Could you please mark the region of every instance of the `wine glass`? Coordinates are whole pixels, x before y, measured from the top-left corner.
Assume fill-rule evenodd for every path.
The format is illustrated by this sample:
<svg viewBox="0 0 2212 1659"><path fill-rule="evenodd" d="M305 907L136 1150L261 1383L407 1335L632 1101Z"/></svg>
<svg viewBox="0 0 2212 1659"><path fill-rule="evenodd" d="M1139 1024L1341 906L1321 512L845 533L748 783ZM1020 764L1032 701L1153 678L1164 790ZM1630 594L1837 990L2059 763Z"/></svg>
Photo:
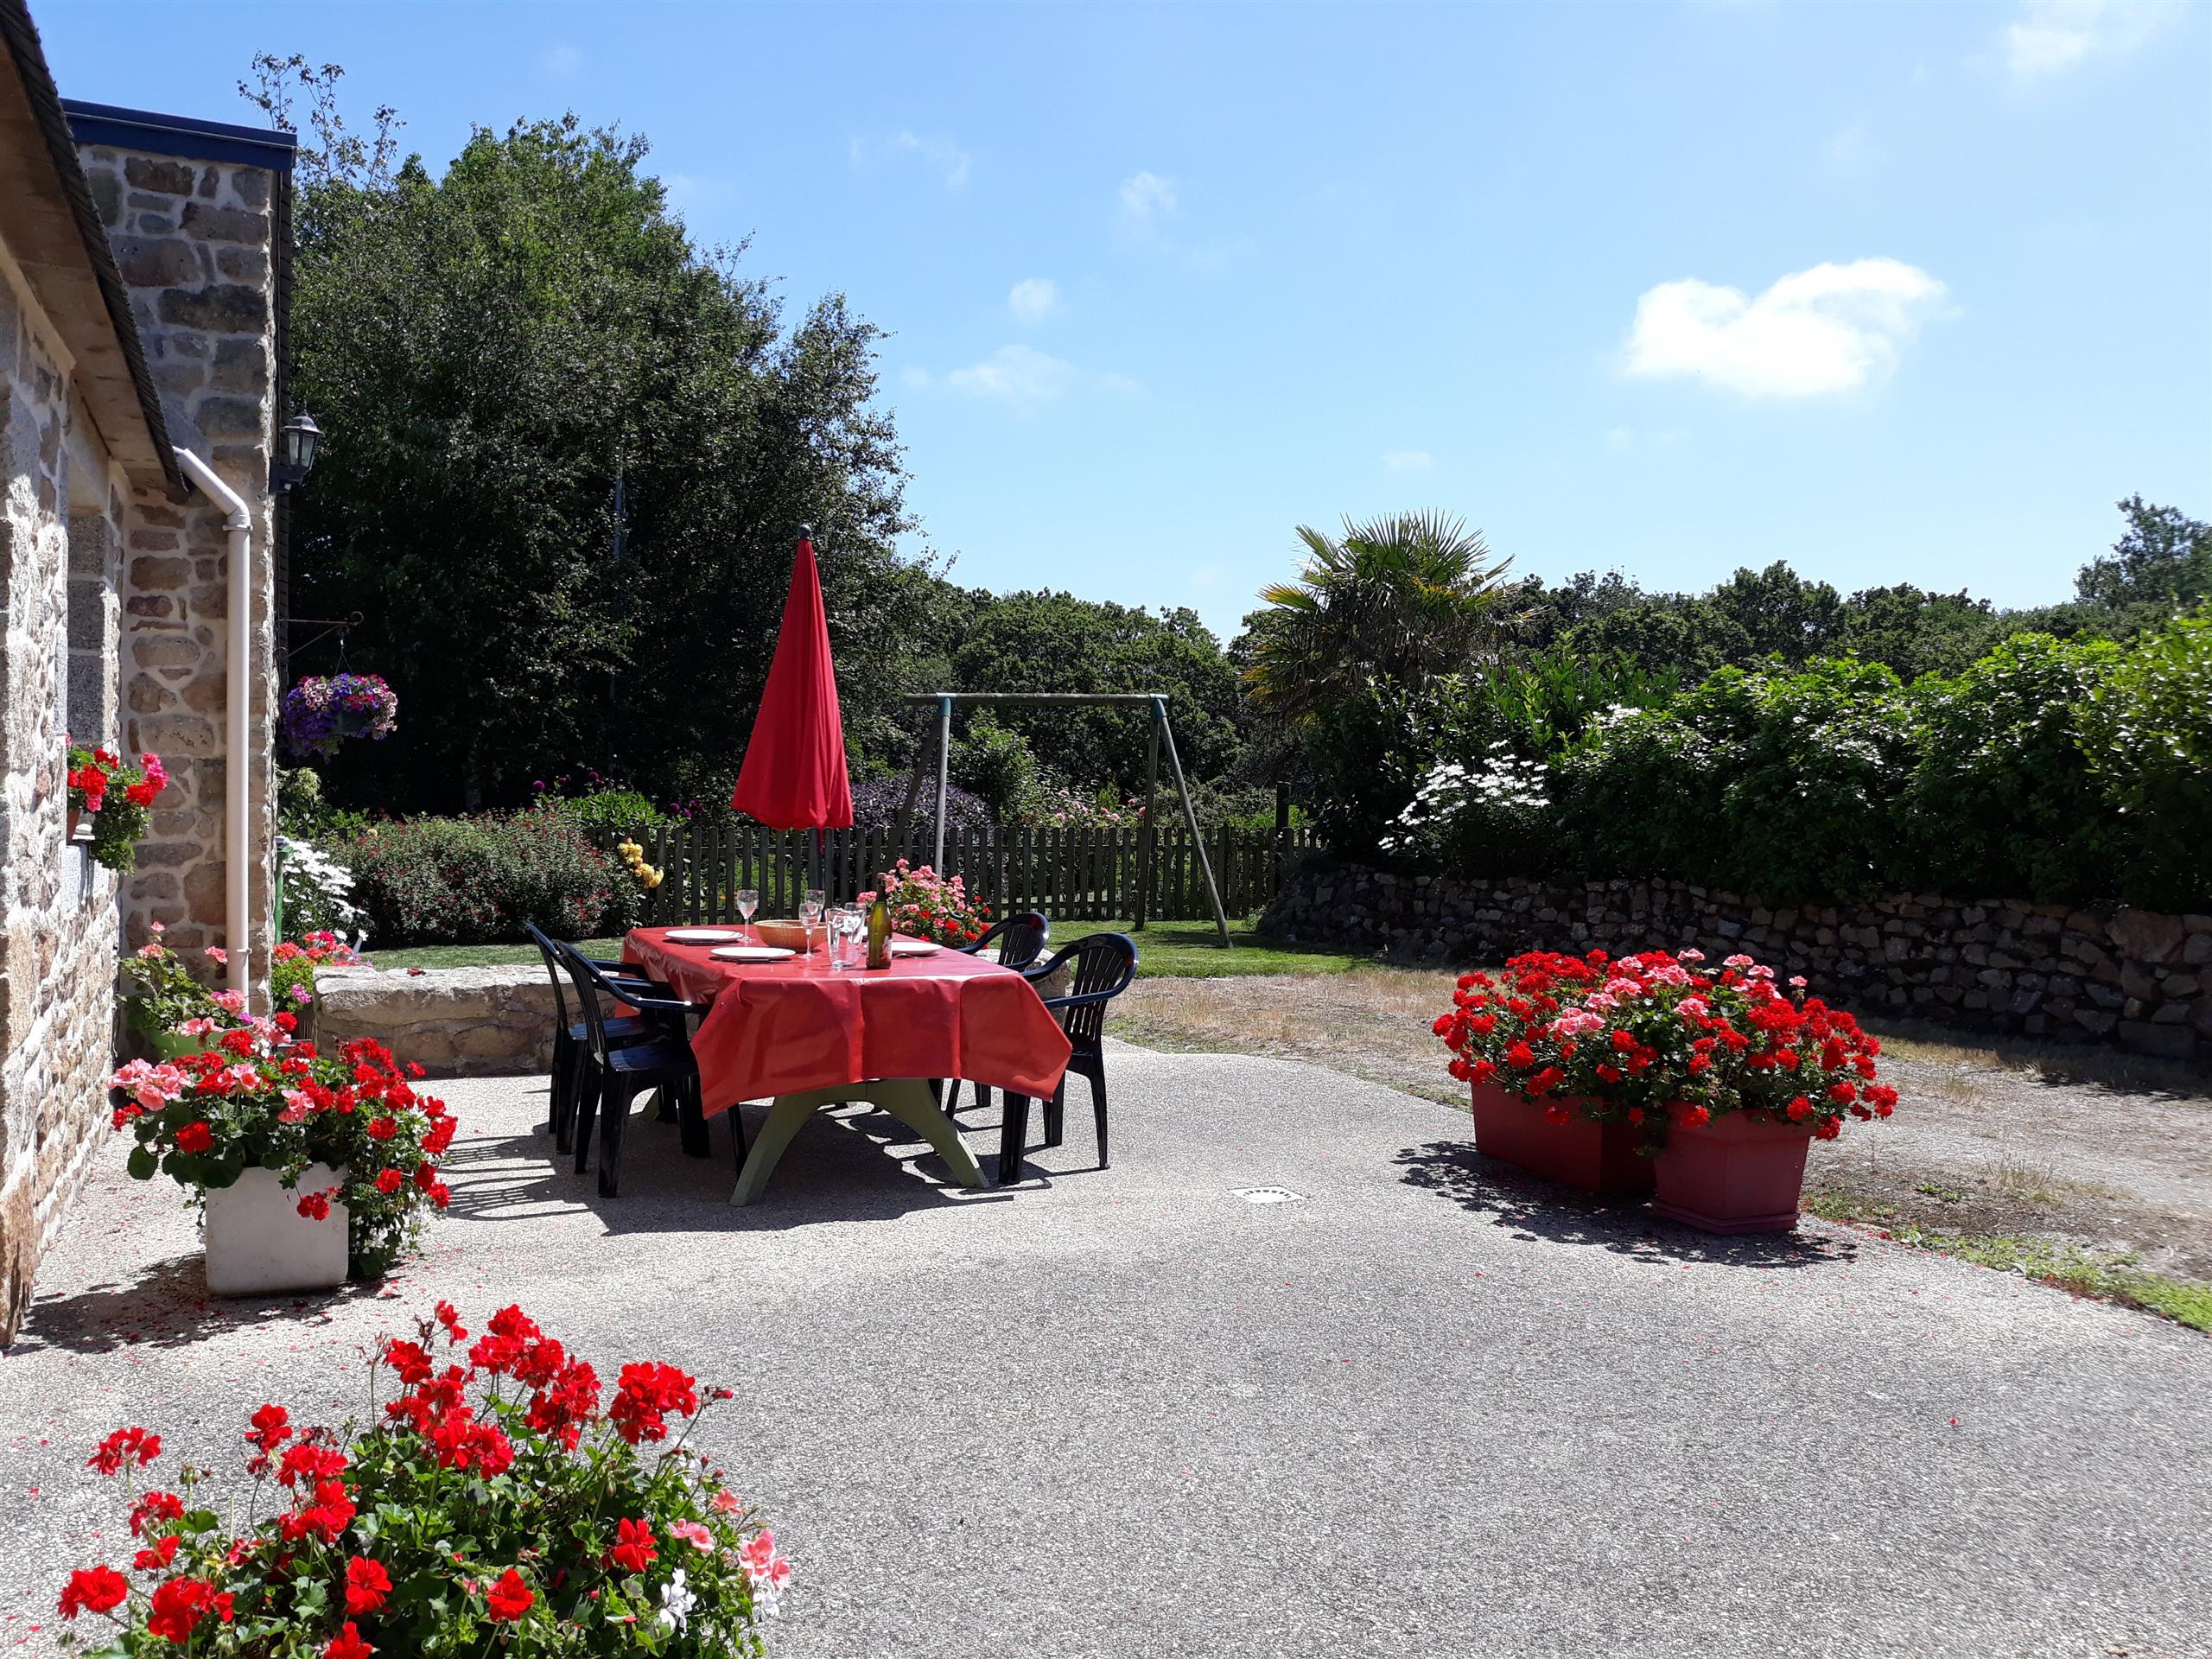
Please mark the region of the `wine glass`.
<svg viewBox="0 0 2212 1659"><path fill-rule="evenodd" d="M816 922L822 918L827 896L823 890L809 889L798 907L798 913L804 932L808 952L811 950L811 930Z"/></svg>
<svg viewBox="0 0 2212 1659"><path fill-rule="evenodd" d="M749 926L759 907L760 899L759 890L753 888L739 889L735 896L737 906L741 920L746 925Z"/></svg>

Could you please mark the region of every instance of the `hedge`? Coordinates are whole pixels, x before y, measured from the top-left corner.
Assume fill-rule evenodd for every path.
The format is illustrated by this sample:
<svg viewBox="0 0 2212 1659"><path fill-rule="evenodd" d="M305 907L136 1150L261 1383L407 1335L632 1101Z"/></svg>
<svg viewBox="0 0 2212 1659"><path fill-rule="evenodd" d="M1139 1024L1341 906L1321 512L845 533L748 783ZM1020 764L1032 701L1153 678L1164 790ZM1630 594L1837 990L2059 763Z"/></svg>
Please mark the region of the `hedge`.
<svg viewBox="0 0 2212 1659"><path fill-rule="evenodd" d="M1907 687L1887 667L1847 658L1756 672L1728 668L1653 706L1594 709L1579 731L1537 741L1499 715L1499 702L1454 687L1338 716L1338 730L1357 741L1338 775L1365 772L1369 797L1337 803L1332 848L1357 857L1377 847L1404 867L1471 877L1514 874L1684 879L1773 902L1849 901L1893 890L2082 905L2119 902L2171 912L2212 910L2212 606L2126 647L2016 635L1955 677L1925 676Z"/></svg>

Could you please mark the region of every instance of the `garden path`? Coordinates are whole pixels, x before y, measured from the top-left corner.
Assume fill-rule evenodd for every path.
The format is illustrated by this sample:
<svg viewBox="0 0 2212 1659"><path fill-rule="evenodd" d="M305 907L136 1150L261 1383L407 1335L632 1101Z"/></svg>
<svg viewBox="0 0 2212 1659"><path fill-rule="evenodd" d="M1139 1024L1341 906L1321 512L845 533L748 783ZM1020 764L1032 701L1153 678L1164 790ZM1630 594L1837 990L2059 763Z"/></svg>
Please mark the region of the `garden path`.
<svg viewBox="0 0 2212 1659"><path fill-rule="evenodd" d="M1851 1656L2185 1656L2212 1652L2212 1450L2201 1431L2212 1342L2156 1319L1812 1221L1796 1240L1719 1242L1529 1184L1473 1155L1452 1109L1301 1063L1116 1049L1115 1168L1094 1172L1087 1112L1017 1190L951 1192L890 1121L861 1110L803 1134L760 1206L730 1210L728 1160L683 1160L667 1126L633 1137L620 1201L549 1164L537 1080L455 1083L454 1205L422 1257L379 1293L213 1306L198 1291L193 1230L172 1188L134 1185L110 1162L76 1206L17 1345L0 1360L0 1649L48 1651L64 1568L123 1548L111 1491L81 1467L90 1444L124 1421L156 1427L196 1459L229 1467L245 1414L270 1396L324 1421L359 1407L359 1348L448 1295L472 1314L517 1300L607 1372L621 1359L664 1357L739 1389L702 1432L774 1527L800 1573L771 1647L786 1659L1081 1655ZM1303 1197L1255 1205L1236 1192L1268 1185ZM988 1170L993 1115L970 1114Z"/></svg>

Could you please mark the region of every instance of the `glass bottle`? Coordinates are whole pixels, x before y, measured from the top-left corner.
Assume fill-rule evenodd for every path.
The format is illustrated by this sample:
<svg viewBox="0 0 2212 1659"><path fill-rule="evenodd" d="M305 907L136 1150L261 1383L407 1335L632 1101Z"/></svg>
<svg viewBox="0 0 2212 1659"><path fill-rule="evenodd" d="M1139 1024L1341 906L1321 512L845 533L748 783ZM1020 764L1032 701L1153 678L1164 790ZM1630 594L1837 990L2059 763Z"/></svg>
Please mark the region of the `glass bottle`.
<svg viewBox="0 0 2212 1659"><path fill-rule="evenodd" d="M868 912L867 929L867 967L871 969L888 968L891 961L890 941L892 930L889 910L886 897L880 892L872 896Z"/></svg>

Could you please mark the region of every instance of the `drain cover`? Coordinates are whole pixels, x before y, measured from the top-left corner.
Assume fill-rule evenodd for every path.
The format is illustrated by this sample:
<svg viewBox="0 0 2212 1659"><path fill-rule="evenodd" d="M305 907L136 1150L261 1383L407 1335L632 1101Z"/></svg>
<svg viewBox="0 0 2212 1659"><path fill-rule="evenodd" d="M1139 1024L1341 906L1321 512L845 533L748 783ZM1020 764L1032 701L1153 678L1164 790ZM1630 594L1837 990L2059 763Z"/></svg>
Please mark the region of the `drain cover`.
<svg viewBox="0 0 2212 1659"><path fill-rule="evenodd" d="M1302 1201L1304 1196L1288 1189L1277 1186L1263 1186L1249 1189L1234 1189L1234 1194L1252 1204L1260 1205Z"/></svg>

